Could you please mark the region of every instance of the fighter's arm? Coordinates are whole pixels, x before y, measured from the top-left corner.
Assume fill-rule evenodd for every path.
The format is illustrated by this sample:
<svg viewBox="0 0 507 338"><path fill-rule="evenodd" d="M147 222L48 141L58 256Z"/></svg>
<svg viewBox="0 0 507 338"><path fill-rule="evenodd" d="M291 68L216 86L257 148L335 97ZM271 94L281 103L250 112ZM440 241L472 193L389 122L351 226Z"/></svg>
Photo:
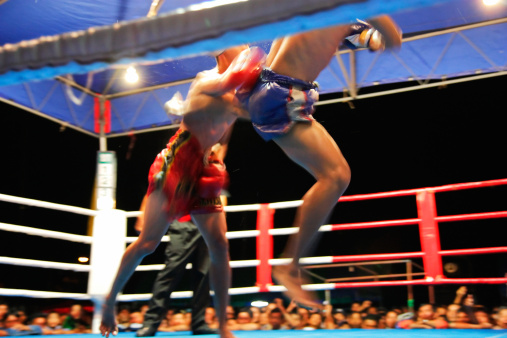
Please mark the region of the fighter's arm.
<svg viewBox="0 0 507 338"><path fill-rule="evenodd" d="M128 246L124 254L118 271L109 294L106 298L103 309L102 321L100 327L101 334L107 337L111 334L116 335L118 331L115 312L115 304L117 295L123 288L132 274L145 256L153 252L166 232L169 226L164 212L161 212L167 200L163 192L158 190L151 193L147 199L146 208L144 215L144 228L137 240Z"/></svg>
<svg viewBox="0 0 507 338"><path fill-rule="evenodd" d="M259 47L252 47L244 50L232 61L227 70L220 74L216 70L199 73L193 86L201 93L212 96L221 96L236 88L251 85L256 81L263 67L266 57L265 53Z"/></svg>
<svg viewBox="0 0 507 338"><path fill-rule="evenodd" d="M146 208L147 199L147 195L145 195L141 203L140 209L139 209L143 214L140 215L137 219L134 227L136 231L138 234L141 233L142 230L144 226L144 216L144 212Z"/></svg>

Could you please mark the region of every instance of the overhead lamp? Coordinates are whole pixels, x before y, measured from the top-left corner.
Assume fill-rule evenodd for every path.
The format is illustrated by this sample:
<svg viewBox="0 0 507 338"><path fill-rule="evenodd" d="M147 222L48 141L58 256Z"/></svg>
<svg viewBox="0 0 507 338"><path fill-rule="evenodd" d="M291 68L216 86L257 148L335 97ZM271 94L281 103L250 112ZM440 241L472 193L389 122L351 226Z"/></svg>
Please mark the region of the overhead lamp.
<svg viewBox="0 0 507 338"><path fill-rule="evenodd" d="M264 307L270 304L266 301L262 301L258 300L259 301L253 301L251 302L251 306L256 307Z"/></svg>
<svg viewBox="0 0 507 338"><path fill-rule="evenodd" d="M126 69L125 80L130 83L134 83L138 81L139 80L139 76L136 70L133 66L130 66Z"/></svg>
<svg viewBox="0 0 507 338"><path fill-rule="evenodd" d="M483 4L487 6L492 6L497 4L501 1L499 0L483 0Z"/></svg>

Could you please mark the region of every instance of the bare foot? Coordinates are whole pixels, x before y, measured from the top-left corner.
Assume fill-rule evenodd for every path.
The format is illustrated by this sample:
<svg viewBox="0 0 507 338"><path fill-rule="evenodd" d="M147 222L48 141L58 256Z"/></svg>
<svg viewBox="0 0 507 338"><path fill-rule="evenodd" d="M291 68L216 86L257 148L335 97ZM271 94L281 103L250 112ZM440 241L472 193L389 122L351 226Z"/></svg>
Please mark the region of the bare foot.
<svg viewBox="0 0 507 338"><path fill-rule="evenodd" d="M220 338L236 338L236 336L228 329L220 329Z"/></svg>
<svg viewBox="0 0 507 338"><path fill-rule="evenodd" d="M392 49L397 50L401 47L402 41L402 36L401 29L397 25L392 18L386 15L382 15L368 20L369 23L381 33L384 38L386 49Z"/></svg>
<svg viewBox="0 0 507 338"><path fill-rule="evenodd" d="M317 297L313 293L303 290L302 287L303 281L299 274L299 269L290 263L289 265L275 266L272 270L274 279L280 284L286 287L287 289L286 295L291 299L300 304L306 307L317 309L321 309L322 305L317 302Z"/></svg>

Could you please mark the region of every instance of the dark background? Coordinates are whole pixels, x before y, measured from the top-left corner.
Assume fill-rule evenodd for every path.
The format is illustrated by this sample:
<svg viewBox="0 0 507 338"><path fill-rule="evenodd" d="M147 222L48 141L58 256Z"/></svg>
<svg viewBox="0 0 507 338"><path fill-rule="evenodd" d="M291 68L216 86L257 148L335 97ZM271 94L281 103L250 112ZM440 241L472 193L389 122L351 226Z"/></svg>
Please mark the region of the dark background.
<svg viewBox="0 0 507 338"><path fill-rule="evenodd" d="M355 101L353 107L345 103L319 106L315 115L338 143L352 170L352 181L346 193L350 195L445 185L455 183L507 178L505 104L506 77L497 78ZM1 150L0 193L89 208L91 204L98 140L0 102ZM229 205L299 200L313 183L312 177L285 157L275 144L263 142L248 122L239 121L235 127L226 163L231 179ZM118 171L117 208L129 211L137 210L147 187L147 171L156 154L165 146L174 129L108 139L108 149L117 152ZM327 233L315 247L315 256L420 251L418 226L397 227ZM89 255L89 245L0 231L0 256L77 263L77 257ZM22 289L86 293L87 274L69 271L20 267L0 264L0 287ZM505 219L473 221L440 224L441 249L506 246ZM87 234L89 220L82 216L13 204L0 202L0 222L78 234ZM339 203L328 223L339 223L410 218L417 217L415 197L404 197L364 202ZM505 186L437 194L438 215L505 210ZM506 254L444 257L444 263L455 262L459 269L447 277L503 277L507 271ZM333 301L337 306L347 306L352 301L368 298L385 307L406 304L406 287L386 287L332 291ZM478 303L493 307L505 302L505 285L469 285ZM230 242L232 260L255 259L255 239L235 239ZM135 273L124 293L149 293L156 272ZM228 213L229 230L255 229L256 212ZM29 309L65 305L70 301L4 297L9 304L25 306ZM255 279L255 269L233 269L233 287L252 286ZM357 268L313 269L326 278L351 277L366 274ZM458 285L435 286L436 303L451 303ZM276 210L275 227L291 227L294 210ZM368 267L378 274L404 273L404 265L376 265ZM232 297L234 306L258 298L271 300L276 293ZM428 301L428 287L414 287L416 305ZM155 254L145 259L144 264L162 262L163 244ZM275 256L279 255L285 243L285 236L277 236L275 240ZM135 235L131 219L128 234ZM187 290L185 283L179 290Z"/></svg>

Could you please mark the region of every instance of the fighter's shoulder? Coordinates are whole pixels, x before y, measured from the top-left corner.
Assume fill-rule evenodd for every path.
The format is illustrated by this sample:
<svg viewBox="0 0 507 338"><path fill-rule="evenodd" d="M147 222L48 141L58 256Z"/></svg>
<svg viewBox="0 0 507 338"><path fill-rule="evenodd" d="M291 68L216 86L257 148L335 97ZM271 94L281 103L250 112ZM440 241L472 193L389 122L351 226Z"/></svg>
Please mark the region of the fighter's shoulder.
<svg viewBox="0 0 507 338"><path fill-rule="evenodd" d="M218 70L215 66L215 68L209 70L205 70L198 73L197 74L195 78L196 81L200 81L200 80L212 78L220 76L219 75Z"/></svg>
<svg viewBox="0 0 507 338"><path fill-rule="evenodd" d="M193 92L195 94L202 92L207 92L210 87L214 87L219 82L220 75L217 69L215 68L210 70L202 71L196 74L196 76L191 85L190 92Z"/></svg>

